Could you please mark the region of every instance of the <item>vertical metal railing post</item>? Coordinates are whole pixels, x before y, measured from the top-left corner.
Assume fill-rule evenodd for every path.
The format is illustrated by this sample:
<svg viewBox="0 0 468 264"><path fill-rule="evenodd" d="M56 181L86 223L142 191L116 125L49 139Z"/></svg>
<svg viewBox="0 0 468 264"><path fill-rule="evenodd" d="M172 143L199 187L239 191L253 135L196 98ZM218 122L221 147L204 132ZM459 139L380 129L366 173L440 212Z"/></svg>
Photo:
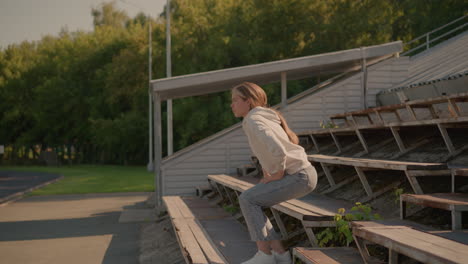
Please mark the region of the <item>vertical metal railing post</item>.
<svg viewBox="0 0 468 264"><path fill-rule="evenodd" d="M429 43L430 39L430 36L429 38L430 33L427 33L426 36L426 50L428 50L430 46L429 44L430 42Z"/></svg>

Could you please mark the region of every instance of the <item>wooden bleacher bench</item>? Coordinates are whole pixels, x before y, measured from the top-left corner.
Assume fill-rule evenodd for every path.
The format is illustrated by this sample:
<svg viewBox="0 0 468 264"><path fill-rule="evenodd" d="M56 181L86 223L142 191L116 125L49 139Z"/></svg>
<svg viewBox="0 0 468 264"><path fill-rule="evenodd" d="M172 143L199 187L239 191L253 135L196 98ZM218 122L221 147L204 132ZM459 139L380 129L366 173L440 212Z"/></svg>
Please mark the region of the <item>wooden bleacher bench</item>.
<svg viewBox="0 0 468 264"><path fill-rule="evenodd" d="M352 127L334 128L330 128L306 131L297 134L302 137L308 136L311 137L314 145L318 145L314 137L321 136L330 136L332 137L339 152L341 147L336 137L340 135L348 135L353 134L358 138L365 152L369 153L369 148L363 133L364 131L381 130L389 129L391 132L401 153L407 152L409 147L407 143L403 142L398 130L402 127L433 126L437 127L451 157L452 156L456 155L468 148L468 145L458 149L455 149L447 129L453 127L468 126L468 116L461 116L459 117L451 117L434 119L396 122L391 122L383 124L375 124L357 125Z"/></svg>
<svg viewBox="0 0 468 264"><path fill-rule="evenodd" d="M296 199L292 199L273 206L271 209L272 213L284 239L289 238L297 234L294 232L289 235L278 212L285 214L298 220L301 222L312 245L317 246L317 240L312 229L314 227L328 227L335 226L334 217L339 208L350 209L352 205L343 201L339 201L316 194L311 194L310 202ZM224 175L209 175L208 178L212 185L214 190L217 190L220 195L227 196L231 195L224 188L228 188L235 191L236 196L248 189L254 186L258 179L239 178L234 176ZM234 197L229 197L225 200L229 200L234 204Z"/></svg>
<svg viewBox="0 0 468 264"><path fill-rule="evenodd" d="M163 199L169 214L184 257L187 263L228 263L214 245L212 245L209 238L203 230L200 223L197 221L197 217L187 204L187 201L178 196L165 196ZM223 217L223 213L217 212L209 217L215 217L221 215L218 217ZM199 211L194 211L199 214ZM214 209L209 207L205 208Z"/></svg>
<svg viewBox="0 0 468 264"><path fill-rule="evenodd" d="M182 253L187 263L217 263L240 263L247 260L255 253L256 249L254 242L250 241L248 234L244 227L229 214L222 209L212 205L206 200L196 197L164 196L163 199L172 222Z"/></svg>
<svg viewBox="0 0 468 264"><path fill-rule="evenodd" d="M468 93L461 93L452 95L411 101L399 104L366 109L338 114L330 116L332 123L336 125L333 120L338 119L344 119L347 125L346 127L330 128L316 130L312 130L298 133L299 137L309 136L318 150L317 141L314 137L319 136L331 136L340 154L341 147L336 137L339 135L345 135L353 133L357 136L365 152L368 153L369 149L362 132L372 130L390 129L399 149L402 154L408 151L408 146L406 146L400 136L398 131L400 127L429 126L436 126L440 133L449 152L449 157L457 155L468 148L468 145L456 150L446 129L452 127L456 127L461 124L468 124L468 116L463 116L461 111L455 102L464 102L468 101ZM442 118L434 111L433 104L449 103L450 117ZM420 120L412 108L430 108L432 119ZM397 122L386 122L380 114L384 112L394 112L397 118ZM404 108L408 111L411 120L403 120L398 113L398 110ZM359 124L354 116L367 116L369 122L366 124ZM370 117L370 113L375 113L380 121L374 123ZM347 117L353 118L353 122L350 122Z"/></svg>
<svg viewBox="0 0 468 264"><path fill-rule="evenodd" d="M404 161L382 160L372 159L356 158L348 157L334 156L322 155L319 154L315 155L307 155L310 161L318 162L322 162L341 165L345 165L362 167L375 168L387 169L396 170L448 170L447 165L443 163L425 163Z"/></svg>
<svg viewBox="0 0 468 264"><path fill-rule="evenodd" d="M395 105L390 105L371 108L361 110L353 111L337 114L330 116L331 121L334 125L338 125L333 120L343 120L349 126L354 126L359 125L355 117L361 117L363 116L367 118L369 124L374 124L374 122L370 116L372 114L376 115L380 123L385 124L385 120L381 114L386 112L390 112L395 114L397 120L402 121L401 117L398 112L398 110L406 108L406 104L393 104ZM350 122L348 119L349 116L353 122Z"/></svg>
<svg viewBox="0 0 468 264"><path fill-rule="evenodd" d="M398 263L398 255L402 254L416 260L425 263L436 264L459 263L457 264L467 263L468 257L468 245L438 236L429 232L422 231L405 225L389 225L380 223L361 221L352 222L353 230L353 235L357 244L362 257L365 259L369 259L369 254L364 243L366 241L384 246L389 250L389 263Z"/></svg>
<svg viewBox="0 0 468 264"><path fill-rule="evenodd" d="M323 155L318 154L314 155L308 155L309 162L320 163L323 169L331 187L333 188L335 184L334 180L327 166L336 165L342 165L354 167L359 178L368 196L373 197L379 194L379 192L375 193L375 195L368 182L364 172L365 169L373 169L390 170L403 171L406 175L408 180L416 194L422 194L423 192L418 182L416 177L420 176L441 175L450 175L450 171L448 169L446 164L442 163L425 163L401 161L383 160L345 157ZM380 190L385 191L386 189Z"/></svg>
<svg viewBox="0 0 468 264"><path fill-rule="evenodd" d="M422 99L414 100L406 102L407 108L410 115L414 120L418 120L413 108L426 108L430 111L432 118L439 118L439 117L434 109L434 105L444 103L448 104L449 111L452 117L458 117L462 115L460 110L456 103L459 102L464 102L468 101L468 93L460 93L451 95Z"/></svg>
<svg viewBox="0 0 468 264"><path fill-rule="evenodd" d="M293 249L293 256L300 259L303 262L307 264L363 264L365 263L357 249L350 247L326 248L311 248L297 247ZM374 262L377 263L377 261Z"/></svg>
<svg viewBox="0 0 468 264"><path fill-rule="evenodd" d="M400 215L403 220L406 216L406 204L409 203L416 204L428 207L437 208L449 211L451 211L452 219L452 230L458 230L462 229L462 212L468 211L468 194L454 193L437 193L433 194L418 195L414 194L404 194L400 195Z"/></svg>
<svg viewBox="0 0 468 264"><path fill-rule="evenodd" d="M398 122L402 122L401 116L398 114L398 110L406 109L413 121L414 120L420 120L414 111L414 108L426 108L430 111L432 119L437 119L439 117L434 109L434 105L444 103L448 103L449 111L452 117L460 117L462 114L459 108L456 104L458 102L468 102L468 92L450 95L409 101L399 104L376 107L336 114L330 116L331 122L336 125L333 120L343 120L349 126L359 125L354 117L361 116L367 117L369 125L374 123L369 114L375 114L379 120L380 123L386 123L381 114L385 112L393 112L396 116ZM351 122L346 118L350 117L353 122Z"/></svg>

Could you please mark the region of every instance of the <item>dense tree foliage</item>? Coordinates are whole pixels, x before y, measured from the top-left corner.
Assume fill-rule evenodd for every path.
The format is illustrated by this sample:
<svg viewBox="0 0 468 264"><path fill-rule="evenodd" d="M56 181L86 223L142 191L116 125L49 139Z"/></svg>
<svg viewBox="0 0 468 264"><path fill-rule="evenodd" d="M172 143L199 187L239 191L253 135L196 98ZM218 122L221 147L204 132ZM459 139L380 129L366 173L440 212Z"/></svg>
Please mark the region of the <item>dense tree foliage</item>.
<svg viewBox="0 0 468 264"><path fill-rule="evenodd" d="M142 13L132 18L109 2L100 8L91 10L94 26L93 32L69 32L64 30L57 36L46 36L41 41L16 44L0 49L0 145L8 146L16 158L20 152L31 152L36 158L42 150L51 149L61 153L62 159L72 148L76 162L97 163L143 164L147 162L148 137L148 23L152 23L153 79L165 77L165 13L151 20ZM431 1L425 0L332 0L326 1L312 0L171 0L172 60L174 76L227 68L383 43L396 40L407 41L466 14L466 2L462 0ZM229 92L174 100L174 138L176 151L237 122L229 110L230 97ZM278 85L268 85L266 89L272 104L279 101ZM306 89L310 82L295 82L290 87L290 95Z"/></svg>

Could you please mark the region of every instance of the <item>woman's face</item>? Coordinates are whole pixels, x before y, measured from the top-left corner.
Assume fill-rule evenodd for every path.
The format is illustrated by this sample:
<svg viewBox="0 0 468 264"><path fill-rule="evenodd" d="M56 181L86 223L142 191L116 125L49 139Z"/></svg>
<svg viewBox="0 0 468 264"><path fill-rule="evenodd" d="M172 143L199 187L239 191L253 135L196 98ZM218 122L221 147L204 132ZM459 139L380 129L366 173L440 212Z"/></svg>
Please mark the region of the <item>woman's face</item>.
<svg viewBox="0 0 468 264"><path fill-rule="evenodd" d="M233 91L232 94L232 100L231 107L232 111L236 118L237 117L245 117L248 113L250 110L250 104L249 100L245 100L239 96L239 94L235 91Z"/></svg>

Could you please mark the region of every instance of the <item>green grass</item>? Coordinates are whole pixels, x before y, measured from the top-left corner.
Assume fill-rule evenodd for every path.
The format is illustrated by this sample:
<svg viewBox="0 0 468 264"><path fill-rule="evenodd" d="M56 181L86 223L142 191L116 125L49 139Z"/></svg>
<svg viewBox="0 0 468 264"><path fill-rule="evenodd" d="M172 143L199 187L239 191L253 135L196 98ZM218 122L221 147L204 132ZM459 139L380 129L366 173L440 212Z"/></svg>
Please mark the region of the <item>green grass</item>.
<svg viewBox="0 0 468 264"><path fill-rule="evenodd" d="M57 173L64 176L64 178L54 183L34 191L29 195L45 195L68 194L101 193L128 192L150 192L154 191L154 174L147 171L145 167L119 166L106 166L78 165L80 166L46 167L38 167L34 166L22 167L6 167L0 166L0 170L25 171L31 171Z"/></svg>

